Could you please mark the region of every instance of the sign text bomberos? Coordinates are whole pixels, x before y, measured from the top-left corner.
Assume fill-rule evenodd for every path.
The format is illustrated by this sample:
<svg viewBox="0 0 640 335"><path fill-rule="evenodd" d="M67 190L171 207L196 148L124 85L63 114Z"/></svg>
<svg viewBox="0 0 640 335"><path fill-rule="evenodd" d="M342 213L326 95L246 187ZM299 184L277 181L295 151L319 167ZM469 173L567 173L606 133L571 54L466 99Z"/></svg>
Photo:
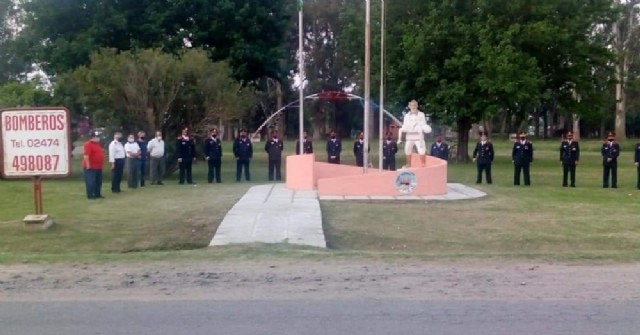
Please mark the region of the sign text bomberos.
<svg viewBox="0 0 640 335"><path fill-rule="evenodd" d="M1 127L0 138L2 142L2 175L7 178L23 178L37 176L49 177L58 176L68 176L70 172L70 123L68 110L61 108L31 108L2 110L1 115Z"/></svg>

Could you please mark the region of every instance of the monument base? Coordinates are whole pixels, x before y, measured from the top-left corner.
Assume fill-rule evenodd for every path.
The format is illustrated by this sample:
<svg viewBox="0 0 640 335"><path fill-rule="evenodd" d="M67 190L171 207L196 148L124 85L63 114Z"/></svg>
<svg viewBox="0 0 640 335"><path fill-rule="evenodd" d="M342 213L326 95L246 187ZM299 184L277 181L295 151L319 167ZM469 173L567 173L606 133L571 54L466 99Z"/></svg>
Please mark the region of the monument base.
<svg viewBox="0 0 640 335"><path fill-rule="evenodd" d="M31 231L36 230L46 230L50 228L53 224L53 219L48 215L45 214L41 215L27 215L23 220L24 226L26 229Z"/></svg>
<svg viewBox="0 0 640 335"><path fill-rule="evenodd" d="M396 171L383 171L371 168L365 175L363 168L349 165L332 164L320 162L316 162L314 155L287 156L287 188L294 190L317 190L319 196L399 196L406 195L421 196L442 195L447 193L447 161L427 155L424 167L419 156L413 154L411 158L412 167L408 169L403 169Z"/></svg>

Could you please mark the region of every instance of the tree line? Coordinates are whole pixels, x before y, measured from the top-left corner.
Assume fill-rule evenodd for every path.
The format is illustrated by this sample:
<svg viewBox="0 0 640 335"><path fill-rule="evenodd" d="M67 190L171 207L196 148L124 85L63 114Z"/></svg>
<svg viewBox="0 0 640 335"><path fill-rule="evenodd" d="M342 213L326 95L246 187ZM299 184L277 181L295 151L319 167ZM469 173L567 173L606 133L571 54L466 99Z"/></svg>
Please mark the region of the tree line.
<svg viewBox="0 0 640 335"><path fill-rule="evenodd" d="M296 0L76 0L72 1L44 0L18 1L0 0L0 85L0 104L5 106L54 104L69 107L74 115L88 117L94 124L114 128L159 129L171 135L184 125L202 131L211 126L255 128L287 102L296 100L297 31ZM399 116L408 100L416 99L438 124L457 130L458 160L468 160L468 135L472 125L478 124L497 135L532 128L537 136L547 138L571 128L585 136L600 137L605 130L615 129L620 138L640 134L638 106L639 0L406 0L387 2L385 76L387 109ZM309 93L346 90L362 95L364 51L364 2L357 0L304 0L305 90ZM363 127L360 103L317 100L308 102L306 128L317 139L333 129L344 137ZM377 97L380 78L380 1L372 1L373 97ZM285 113L269 126L289 135L297 134L297 113ZM44 80L28 80L35 68L45 75Z"/></svg>

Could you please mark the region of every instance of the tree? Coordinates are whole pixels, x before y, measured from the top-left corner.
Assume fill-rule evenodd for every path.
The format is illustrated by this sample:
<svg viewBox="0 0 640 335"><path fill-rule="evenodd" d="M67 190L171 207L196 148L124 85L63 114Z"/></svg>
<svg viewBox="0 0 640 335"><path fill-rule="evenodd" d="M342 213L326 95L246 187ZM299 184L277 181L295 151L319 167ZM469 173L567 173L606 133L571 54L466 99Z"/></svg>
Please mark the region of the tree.
<svg viewBox="0 0 640 335"><path fill-rule="evenodd" d="M586 3L579 0L541 0L533 1L517 0L506 2L498 0L454 0L436 1L417 1L406 7L400 4L390 7L391 15L403 19L393 25L389 34L399 37L390 43L389 81L396 87L396 96L404 100L416 97L438 116L456 122L458 132L458 160L468 161L468 133L472 124L503 110L510 110L524 117L536 105L550 102L571 105L574 91L595 92L593 74L601 69L606 70L612 58L607 46L594 32L594 27L610 22L614 17L609 0L597 0Z"/></svg>
<svg viewBox="0 0 640 335"><path fill-rule="evenodd" d="M199 0L106 0L102 1L84 0L32 0L24 3L23 8L25 12L24 27L20 37L24 53L30 55L29 61L42 64L48 73L59 74L90 63L90 54L104 48L112 48L120 51L155 48L178 55L188 47L202 48L207 51L213 61L228 60L235 78L247 82L263 77L284 78L280 61L286 57L281 47L284 42L286 29L295 6L294 1L280 0L221 0L217 1Z"/></svg>
<svg viewBox="0 0 640 335"><path fill-rule="evenodd" d="M239 82L232 78L232 70L227 62L221 62L211 63L204 51L190 51L181 58L185 68L185 76L193 79L192 84L204 115L194 128L207 130L214 125L227 125L231 122L243 118L255 103L256 99L255 92L249 87L245 87ZM229 130L226 134L232 134Z"/></svg>
<svg viewBox="0 0 640 335"><path fill-rule="evenodd" d="M180 60L173 56L164 54L158 50L150 50L146 49L134 54L128 53L120 53L128 59L124 64L124 71L122 92L124 96L125 107L129 114L144 120L148 129L162 129L173 104L183 85L183 72Z"/></svg>
<svg viewBox="0 0 640 335"><path fill-rule="evenodd" d="M45 106L49 104L52 98L50 93L38 87L37 81L32 81L24 83L12 81L0 86L0 108L25 107L30 107Z"/></svg>
<svg viewBox="0 0 640 335"><path fill-rule="evenodd" d="M615 129L618 139L626 139L627 92L631 65L637 58L632 49L632 45L640 36L640 27L638 18L640 1L636 0L627 1L623 3L621 0L615 0L616 7L620 9L622 16L613 24L614 46L617 57L615 68L616 78L616 86Z"/></svg>
<svg viewBox="0 0 640 335"><path fill-rule="evenodd" d="M16 50L15 38L17 33L17 29L15 25L18 15L18 11L12 0L0 0L0 83L4 83L12 80L23 79L25 71L29 68L22 60Z"/></svg>
<svg viewBox="0 0 640 335"><path fill-rule="evenodd" d="M242 87L241 83L232 78L229 66L224 62L212 63L202 49L188 49L180 57L154 49L144 49L137 52L118 52L113 49L104 49L92 55L90 64L79 68L70 74L62 77L56 89L58 100L66 103L85 107L93 122L114 129L129 131L144 129L150 131L161 130L167 133L177 133L179 127L184 126L200 131L216 122L228 122L234 118L243 116L255 100L251 90Z"/></svg>

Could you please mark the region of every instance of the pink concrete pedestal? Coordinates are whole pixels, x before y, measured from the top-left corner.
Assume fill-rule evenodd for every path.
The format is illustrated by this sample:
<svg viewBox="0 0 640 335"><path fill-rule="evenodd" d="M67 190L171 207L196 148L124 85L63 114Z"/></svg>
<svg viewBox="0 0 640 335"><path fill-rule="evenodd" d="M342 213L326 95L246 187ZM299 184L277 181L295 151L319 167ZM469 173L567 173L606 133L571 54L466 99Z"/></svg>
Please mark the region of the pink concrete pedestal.
<svg viewBox="0 0 640 335"><path fill-rule="evenodd" d="M306 154L302 155L286 156L286 187L293 190L306 190L311 191L315 189L316 184L316 180L314 172L315 156L314 154Z"/></svg>
<svg viewBox="0 0 640 335"><path fill-rule="evenodd" d="M294 190L317 190L319 196L392 196L411 195L416 196L443 195L447 193L447 162L438 158L427 156L426 166L421 168L421 163L418 155L412 155L412 164L415 168L406 169L398 171L382 171L371 168L365 175L362 167L315 162L314 155L287 156L287 187ZM410 184L411 186L403 187Z"/></svg>

